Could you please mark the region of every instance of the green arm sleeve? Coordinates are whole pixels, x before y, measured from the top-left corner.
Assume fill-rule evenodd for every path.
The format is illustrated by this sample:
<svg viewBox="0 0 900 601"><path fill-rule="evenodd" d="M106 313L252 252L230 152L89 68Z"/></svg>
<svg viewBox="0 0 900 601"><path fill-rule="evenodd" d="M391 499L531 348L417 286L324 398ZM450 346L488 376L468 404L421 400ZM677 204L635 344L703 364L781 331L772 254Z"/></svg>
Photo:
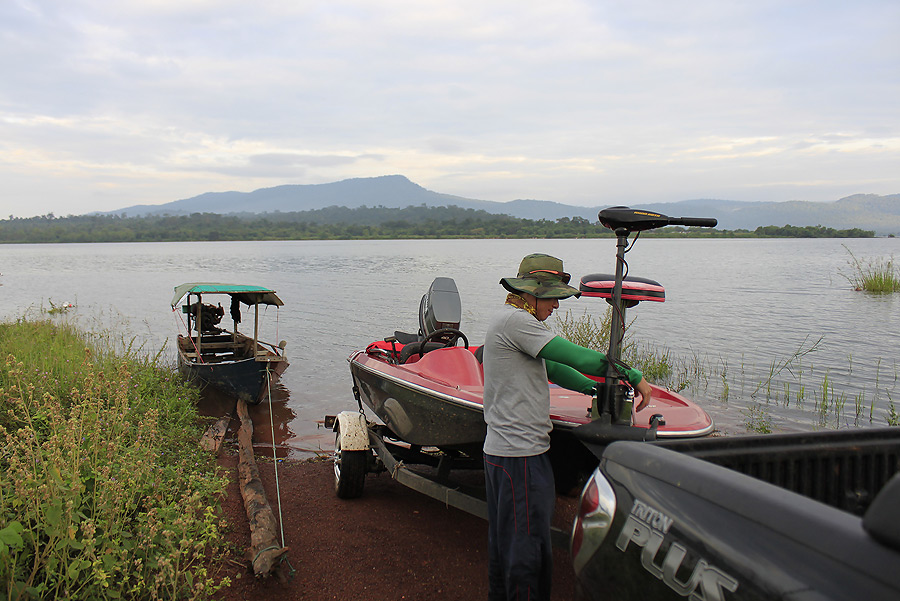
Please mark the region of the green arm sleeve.
<svg viewBox="0 0 900 601"><path fill-rule="evenodd" d="M548 378L562 386L569 387L550 378L550 369L549 362L556 362L570 367L582 373L597 376L605 376L607 367L607 360L604 354L575 344L563 338L556 336L542 348L538 356L548 361ZM623 374L632 385L637 385L643 377L642 373L637 369L629 368L623 371Z"/></svg>
<svg viewBox="0 0 900 601"><path fill-rule="evenodd" d="M545 359L546 368L549 380L555 384L565 388L586 394L592 394L593 389L597 382L588 378L577 370L567 365L550 360Z"/></svg>

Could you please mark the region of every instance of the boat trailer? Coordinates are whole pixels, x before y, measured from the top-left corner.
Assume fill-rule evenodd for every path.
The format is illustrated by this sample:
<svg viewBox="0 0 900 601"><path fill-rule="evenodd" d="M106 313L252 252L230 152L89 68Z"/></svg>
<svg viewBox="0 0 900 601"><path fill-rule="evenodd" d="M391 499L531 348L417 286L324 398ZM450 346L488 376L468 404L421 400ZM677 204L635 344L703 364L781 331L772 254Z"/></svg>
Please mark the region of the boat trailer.
<svg viewBox="0 0 900 601"><path fill-rule="evenodd" d="M346 410L335 416L325 416L324 426L336 432L334 458L335 490L338 497L348 499L360 497L363 492L365 477L368 473L389 473L394 480L407 487L457 509L486 520L488 513L483 477L483 462L481 457L475 458L462 453L456 454L430 447L424 448L395 439L387 426L369 421L360 411ZM568 548L570 531L554 526L551 530L553 546Z"/></svg>

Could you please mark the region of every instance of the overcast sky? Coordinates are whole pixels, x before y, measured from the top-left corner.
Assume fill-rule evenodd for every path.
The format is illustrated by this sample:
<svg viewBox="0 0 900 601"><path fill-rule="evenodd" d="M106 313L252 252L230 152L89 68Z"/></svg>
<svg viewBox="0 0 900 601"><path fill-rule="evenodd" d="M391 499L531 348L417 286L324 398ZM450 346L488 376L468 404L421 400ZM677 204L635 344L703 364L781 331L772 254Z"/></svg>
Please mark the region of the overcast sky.
<svg viewBox="0 0 900 601"><path fill-rule="evenodd" d="M320 184L356 177L402 174L431 191L498 201L528 198L591 206L711 198L755 201L832 200L855 193L900 194L900 3L896 0L686 0L539 0L1 0L0 11L0 216L66 215L169 202L212 191L247 191L284 184Z"/></svg>

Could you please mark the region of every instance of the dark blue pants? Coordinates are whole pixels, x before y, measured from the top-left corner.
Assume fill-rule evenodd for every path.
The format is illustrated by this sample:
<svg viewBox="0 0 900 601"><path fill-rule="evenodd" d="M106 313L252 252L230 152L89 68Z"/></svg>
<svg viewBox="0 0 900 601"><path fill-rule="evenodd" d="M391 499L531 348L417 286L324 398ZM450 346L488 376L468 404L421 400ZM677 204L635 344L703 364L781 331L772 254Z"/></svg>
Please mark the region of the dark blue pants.
<svg viewBox="0 0 900 601"><path fill-rule="evenodd" d="M489 601L549 601L552 575L551 521L555 504L555 490L553 474L548 453L536 456L522 457L501 457L484 454L489 530Z"/></svg>

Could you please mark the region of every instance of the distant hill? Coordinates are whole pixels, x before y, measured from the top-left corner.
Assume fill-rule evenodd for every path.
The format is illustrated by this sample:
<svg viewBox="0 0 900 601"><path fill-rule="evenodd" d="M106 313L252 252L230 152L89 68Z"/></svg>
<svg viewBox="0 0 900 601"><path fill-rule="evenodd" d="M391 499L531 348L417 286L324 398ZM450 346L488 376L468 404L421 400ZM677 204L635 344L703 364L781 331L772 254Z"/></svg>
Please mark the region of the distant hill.
<svg viewBox="0 0 900 601"><path fill-rule="evenodd" d="M701 215L717 217L720 229L746 229L753 230L757 227L767 225L789 225L800 226L821 225L838 229L858 228L875 231L879 235L900 234L900 194L883 196L858 194L832 202L789 201L783 202L743 202L712 200L694 201L684 201L676 203L646 205L646 208L674 216L676 212L681 216Z"/></svg>
<svg viewBox="0 0 900 601"><path fill-rule="evenodd" d="M403 208L409 206L456 206L535 220L580 217L596 222L598 211L606 206L586 207L532 199L523 199L506 202L472 199L430 191L412 182L401 174L377 177L350 179L327 184L285 185L248 192L212 192L159 205L139 205L109 212L129 216L160 214L180 215L201 212L224 214L252 214L306 211L334 206ZM754 229L765 225L823 226L838 229L858 228L875 231L879 235L900 234L900 193L885 196L858 194L830 202L787 201L783 202L747 202L711 199L686 200L666 203L636 204L631 206L674 216L716 217L721 229Z"/></svg>
<svg viewBox="0 0 900 601"><path fill-rule="evenodd" d="M464 208L482 209L494 213L501 213L494 207L503 207L504 203L476 200L430 191L418 185L401 175L390 175L378 177L349 179L327 184L288 185L259 189L252 192L212 192L159 205L137 205L109 213L131 216L154 214L169 214L174 215L207 212L223 214L279 212L293 212L320 209L332 206L342 206L350 208L383 206L389 208L403 208L409 206L443 206L454 205Z"/></svg>

